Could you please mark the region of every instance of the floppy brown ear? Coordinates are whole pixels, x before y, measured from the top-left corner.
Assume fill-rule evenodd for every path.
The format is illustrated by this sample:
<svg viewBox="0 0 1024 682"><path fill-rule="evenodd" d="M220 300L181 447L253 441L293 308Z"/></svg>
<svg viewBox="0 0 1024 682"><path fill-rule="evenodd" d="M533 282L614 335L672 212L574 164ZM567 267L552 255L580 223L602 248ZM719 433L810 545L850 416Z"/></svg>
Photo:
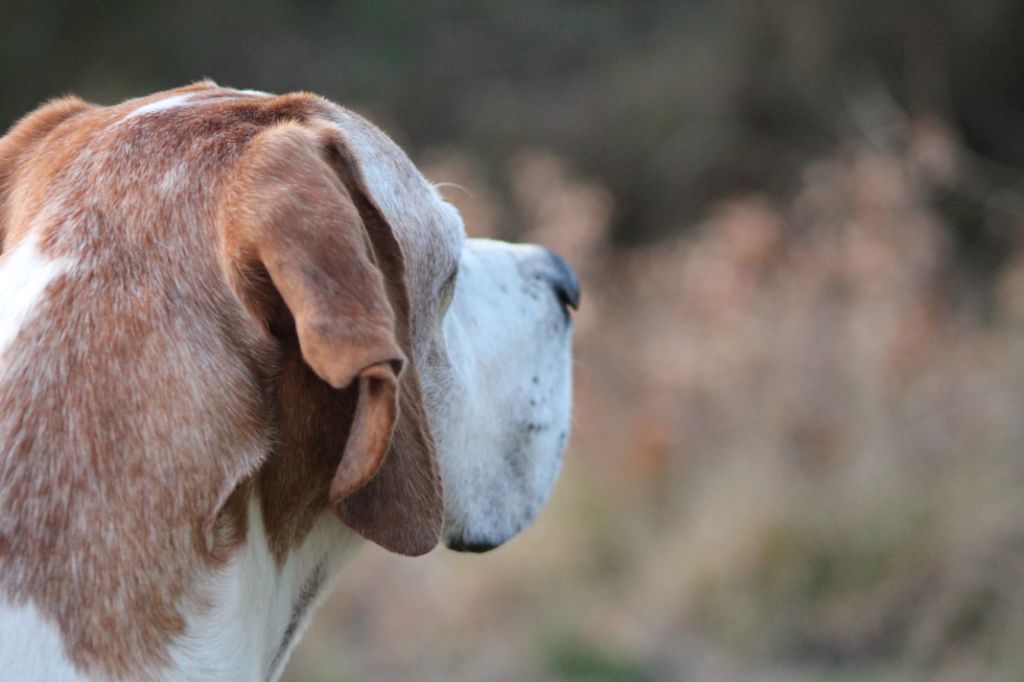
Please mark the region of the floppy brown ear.
<svg viewBox="0 0 1024 682"><path fill-rule="evenodd" d="M303 457L309 471L322 470L323 463L334 463L325 499L346 525L389 550L410 555L428 552L438 541L444 512L436 460L423 415L418 379L406 359L409 348L409 310L401 258L377 249L382 229L394 240L386 223L380 225L368 201L341 181L350 174L331 136L307 126L289 122L263 132L252 141L239 163L221 214L225 229L225 249L236 288L254 293L247 299L254 312L273 326L282 313L275 310L265 289L271 284L291 319L303 363L285 362L280 396L280 455ZM281 461L278 468L305 466ZM306 482L319 492L323 482ZM373 229L364 221L371 216Z"/></svg>

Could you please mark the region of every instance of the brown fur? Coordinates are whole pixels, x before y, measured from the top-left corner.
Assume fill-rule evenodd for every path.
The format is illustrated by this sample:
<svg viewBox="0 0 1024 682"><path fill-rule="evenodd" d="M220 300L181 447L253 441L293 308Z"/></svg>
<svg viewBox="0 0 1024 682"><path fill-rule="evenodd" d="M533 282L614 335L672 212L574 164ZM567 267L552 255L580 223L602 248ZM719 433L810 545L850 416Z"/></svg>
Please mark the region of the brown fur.
<svg viewBox="0 0 1024 682"><path fill-rule="evenodd" d="M166 662L167 645L185 628L179 606L199 579L231 557L244 539L249 496L258 495L270 544L279 562L329 506L356 531L393 551L422 554L437 543L443 513L438 472L410 347L412 322L402 253L389 227L364 190L359 169L345 149L343 133L327 122L333 105L308 94L256 99L204 83L113 107L95 109L77 100L60 100L27 117L0 141L0 243L10 250L30 227L41 234L44 255L72 262L72 270L54 280L32 318L5 352L0 398L0 595L19 604L30 600L60 626L69 658L86 671L131 678L144 666ZM135 108L186 91L201 105L123 121Z"/></svg>
<svg viewBox="0 0 1024 682"><path fill-rule="evenodd" d="M23 167L23 160L35 151L38 144L57 127L72 117L91 108L88 104L74 96L51 101L25 117L15 125L7 135L0 139L0 253L4 252L4 242L10 225L9 212L11 203L10 190L15 184L16 173Z"/></svg>

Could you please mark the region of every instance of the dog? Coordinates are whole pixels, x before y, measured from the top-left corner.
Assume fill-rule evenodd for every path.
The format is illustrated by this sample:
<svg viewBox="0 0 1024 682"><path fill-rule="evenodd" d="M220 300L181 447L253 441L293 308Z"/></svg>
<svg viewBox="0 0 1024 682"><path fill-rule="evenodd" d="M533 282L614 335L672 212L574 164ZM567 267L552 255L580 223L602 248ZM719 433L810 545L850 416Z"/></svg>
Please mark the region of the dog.
<svg viewBox="0 0 1024 682"><path fill-rule="evenodd" d="M442 541L454 550L485 552L514 536L535 518L556 480L568 432L571 398L571 310L579 303L579 281L564 260L542 247L466 238L462 219L383 132L352 112L311 93L276 95L221 87L207 81L104 108L70 97L52 101L19 121L0 141L0 678L15 680L277 680L310 615L351 552L367 540L399 555L422 555Z"/></svg>

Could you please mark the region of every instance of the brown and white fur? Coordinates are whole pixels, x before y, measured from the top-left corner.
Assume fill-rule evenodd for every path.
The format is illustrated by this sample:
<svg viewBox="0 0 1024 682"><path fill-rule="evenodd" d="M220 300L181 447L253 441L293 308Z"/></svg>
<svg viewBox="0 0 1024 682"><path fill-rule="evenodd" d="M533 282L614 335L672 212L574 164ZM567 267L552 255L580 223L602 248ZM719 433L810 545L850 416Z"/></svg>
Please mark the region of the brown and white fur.
<svg viewBox="0 0 1024 682"><path fill-rule="evenodd" d="M540 247L466 239L461 219L386 135L360 117L313 94L274 96L202 83L104 108L71 97L51 102L19 121L0 142L0 678L23 680L276 680L318 600L352 550L366 538L398 554L422 555L443 539L450 547L480 552L508 539L533 520L555 482L570 412L570 320L564 305L575 305L579 289L564 262Z"/></svg>

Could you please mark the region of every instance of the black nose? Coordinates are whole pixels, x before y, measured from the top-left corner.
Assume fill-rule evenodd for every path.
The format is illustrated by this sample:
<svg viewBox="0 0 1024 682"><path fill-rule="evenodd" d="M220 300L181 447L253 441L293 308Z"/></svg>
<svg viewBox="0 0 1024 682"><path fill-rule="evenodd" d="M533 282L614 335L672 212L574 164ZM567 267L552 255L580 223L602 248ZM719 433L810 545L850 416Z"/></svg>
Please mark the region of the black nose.
<svg viewBox="0 0 1024 682"><path fill-rule="evenodd" d="M565 305L577 310L580 303L581 291L578 278L566 261L553 251L547 250L551 269L549 273L550 281L560 301Z"/></svg>

